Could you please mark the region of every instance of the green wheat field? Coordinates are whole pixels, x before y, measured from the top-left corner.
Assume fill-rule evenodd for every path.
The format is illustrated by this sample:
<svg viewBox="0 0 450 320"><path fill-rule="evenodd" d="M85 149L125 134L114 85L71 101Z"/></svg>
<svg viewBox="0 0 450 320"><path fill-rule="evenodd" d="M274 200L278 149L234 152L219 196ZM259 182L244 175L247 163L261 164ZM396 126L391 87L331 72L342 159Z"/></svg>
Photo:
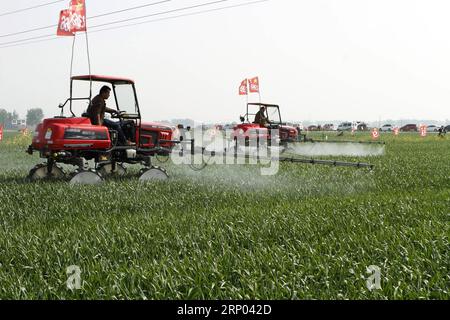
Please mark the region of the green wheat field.
<svg viewBox="0 0 450 320"><path fill-rule="evenodd" d="M258 166L209 166L199 172L168 163L158 163L169 171L170 181L140 184L136 176L139 168L129 168L129 175L122 179L111 179L98 186L69 186L67 181L30 183L25 179L31 167L43 161L36 154L32 156L25 153L30 138L8 133L0 144L0 299L450 299L450 252L449 239L450 205L450 135L443 139L433 135L422 138L417 134L382 134L380 140L386 142L385 155L359 158L341 157L336 159L368 162L375 165L375 170L283 163L277 176L260 176ZM80 268L81 289L67 289L67 267L76 265ZM381 288L368 290L369 266L379 266ZM370 140L370 135L362 133L353 137L348 134L341 139Z"/></svg>

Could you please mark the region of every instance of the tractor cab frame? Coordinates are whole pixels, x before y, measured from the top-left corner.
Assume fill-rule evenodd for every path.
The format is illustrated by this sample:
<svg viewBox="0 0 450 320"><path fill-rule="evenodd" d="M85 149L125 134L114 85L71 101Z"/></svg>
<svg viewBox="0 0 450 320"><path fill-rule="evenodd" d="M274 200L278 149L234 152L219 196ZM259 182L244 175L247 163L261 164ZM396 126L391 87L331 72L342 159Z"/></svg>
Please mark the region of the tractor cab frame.
<svg viewBox="0 0 450 320"><path fill-rule="evenodd" d="M97 82L111 85L111 89L116 108L120 115L112 118L118 118L121 125L123 125L126 120L132 120L138 130L138 136L140 136L141 120L141 114L134 81L130 79L124 78L113 77L93 75L83 75L79 76L74 76L71 78L70 89L70 97L66 100L64 104L60 104L59 107L61 110L61 118L64 118L64 109L67 104L69 104L69 110L73 118L76 116L73 110L73 101L87 101L89 105L92 100L92 83ZM74 81L82 81L91 83L89 93L89 97L74 97ZM128 104L132 103L134 105L131 109L130 106L124 106L124 93L120 92L123 87L129 88L127 95ZM81 116L86 117L86 113L82 113ZM140 139L137 139L137 144Z"/></svg>
<svg viewBox="0 0 450 320"><path fill-rule="evenodd" d="M142 122L140 109L134 81L130 79L93 75L72 76L70 86L70 96L64 104L60 104L61 115L53 118L44 119L42 123L37 126L32 143L28 149L28 153L33 154L33 151L38 151L41 157L47 159L46 163L37 166L30 171L29 178L33 180L65 176L63 170L57 166L59 163L73 165L78 167L73 176L71 181L75 183L96 182L111 174L122 175L126 173L126 169L122 164L140 164L145 167L141 171L141 179L160 179L168 177L164 169L152 166L151 157L161 155L165 156L171 153L173 146L182 142L174 139L176 128L163 124L151 122ZM127 137L136 144L132 146L122 146L117 144L118 138L117 131L111 130L104 126L93 125L85 113L77 117L73 109L75 101L86 101L91 104L92 96L92 86L94 82L109 84L118 114L112 118L118 118L122 127L129 129ZM74 96L74 85L76 81L90 82L89 96ZM71 117L64 117L64 109L68 104ZM95 165L92 169L87 161L94 160Z"/></svg>
<svg viewBox="0 0 450 320"><path fill-rule="evenodd" d="M295 128L288 125L282 121L280 109L279 105L263 103L247 103L246 114L240 117L241 123L234 128L235 134L232 136L236 138L243 135L247 141L255 138L259 140L263 139L268 139L271 133L270 130L279 130L279 138L281 143L294 142L298 141L298 130ZM256 114L260 109L261 107L265 107L265 116L269 121L266 126L262 126L254 121ZM257 134L250 134L250 132L255 132L256 129Z"/></svg>
<svg viewBox="0 0 450 320"><path fill-rule="evenodd" d="M247 106L246 114L241 118L241 122L254 123L254 119L257 113L261 107L265 107L265 115L269 122L269 127L275 126L286 125L282 122L280 109L278 105L271 104L257 103L248 103Z"/></svg>

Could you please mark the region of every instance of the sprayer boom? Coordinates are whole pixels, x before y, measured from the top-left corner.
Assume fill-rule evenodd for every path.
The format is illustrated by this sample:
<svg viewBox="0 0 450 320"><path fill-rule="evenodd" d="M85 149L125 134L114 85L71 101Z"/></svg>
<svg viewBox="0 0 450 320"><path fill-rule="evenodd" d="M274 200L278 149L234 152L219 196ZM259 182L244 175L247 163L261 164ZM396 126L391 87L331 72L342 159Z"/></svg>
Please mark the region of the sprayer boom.
<svg viewBox="0 0 450 320"><path fill-rule="evenodd" d="M310 164L330 165L332 166L351 167L364 168L368 168L373 169L374 165L366 163L360 162L348 162L331 160L309 159L293 158L285 157L281 157L276 159L271 158L274 160L277 160L281 162L301 163Z"/></svg>

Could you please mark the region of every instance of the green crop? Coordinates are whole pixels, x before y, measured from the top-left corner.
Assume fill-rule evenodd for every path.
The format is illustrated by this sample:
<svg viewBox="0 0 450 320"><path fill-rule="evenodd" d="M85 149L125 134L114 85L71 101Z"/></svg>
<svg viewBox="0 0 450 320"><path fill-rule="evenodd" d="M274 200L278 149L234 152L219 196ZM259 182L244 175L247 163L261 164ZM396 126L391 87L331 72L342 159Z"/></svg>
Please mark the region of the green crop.
<svg viewBox="0 0 450 320"><path fill-rule="evenodd" d="M135 175L139 168L130 168L128 178L110 180L99 186L71 186L65 181L30 183L25 178L29 170L42 159L25 154L26 142L6 143L18 138L8 135L0 145L0 299L341 299L450 299L449 250L450 192L450 139L440 139L434 135L422 138L417 134L403 134L398 137L383 133L380 139L386 141L386 155L361 158L339 158L346 160L364 161L376 164L373 170L282 163L278 176L260 177L258 168L253 166L209 166L200 172L164 163L171 177L169 181L140 184ZM68 290L66 268L72 265L80 266L82 286L79 290ZM381 272L381 289L369 291L366 284L368 276L367 268L372 265L378 266ZM354 137L346 136L341 139L370 140L369 134L359 134Z"/></svg>

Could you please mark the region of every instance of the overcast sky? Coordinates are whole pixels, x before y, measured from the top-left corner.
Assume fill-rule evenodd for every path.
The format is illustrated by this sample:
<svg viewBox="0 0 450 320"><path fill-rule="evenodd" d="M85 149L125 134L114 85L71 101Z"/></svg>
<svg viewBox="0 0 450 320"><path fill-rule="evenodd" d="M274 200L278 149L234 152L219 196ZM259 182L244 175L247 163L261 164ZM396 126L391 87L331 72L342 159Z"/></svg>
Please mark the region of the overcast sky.
<svg viewBox="0 0 450 320"><path fill-rule="evenodd" d="M272 0L253 5L150 23L121 29L94 33L92 27L90 37L92 73L135 78L143 117L147 120L190 118L200 121L237 121L245 109L245 98L238 96L238 86L245 77L259 76L263 102L280 104L284 120L364 120L420 118L425 119L450 119L450 18L450 2L445 0ZM61 39L0 49L0 108L16 109L23 118L29 107L42 107L47 117L59 114L57 105L68 97L71 38ZM59 10L67 7L68 1L13 15L0 16L0 43L55 33L55 28L9 37L1 35L58 23ZM88 26L210 2L214 0L173 0L165 4L90 20ZM89 16L154 2L159 0L86 0ZM74 74L88 74L84 37L77 37ZM44 3L50 0L2 1L0 13ZM248 2L248 0L231 0L220 4L134 21L138 22ZM250 100L256 101L258 96L250 96Z"/></svg>

